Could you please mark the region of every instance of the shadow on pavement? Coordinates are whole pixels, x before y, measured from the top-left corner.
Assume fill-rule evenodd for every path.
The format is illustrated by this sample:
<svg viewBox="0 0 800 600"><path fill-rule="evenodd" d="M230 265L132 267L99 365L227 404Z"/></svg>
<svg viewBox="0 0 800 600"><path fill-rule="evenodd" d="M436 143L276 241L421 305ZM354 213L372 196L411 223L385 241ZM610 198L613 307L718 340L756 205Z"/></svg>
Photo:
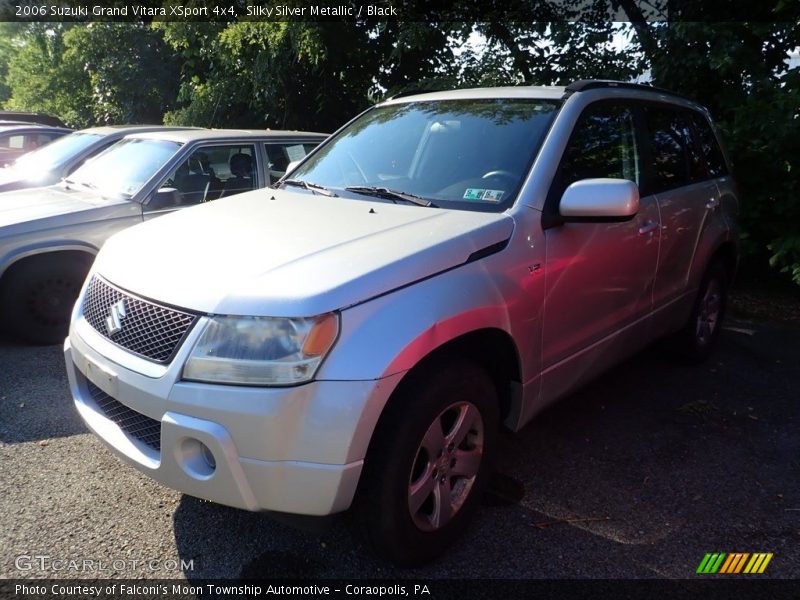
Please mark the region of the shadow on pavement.
<svg viewBox="0 0 800 600"><path fill-rule="evenodd" d="M0 442L10 444L45 440L84 433L88 431L74 408L69 390L61 345L42 347L23 345L0 338L0 369L2 376L0 387Z"/></svg>

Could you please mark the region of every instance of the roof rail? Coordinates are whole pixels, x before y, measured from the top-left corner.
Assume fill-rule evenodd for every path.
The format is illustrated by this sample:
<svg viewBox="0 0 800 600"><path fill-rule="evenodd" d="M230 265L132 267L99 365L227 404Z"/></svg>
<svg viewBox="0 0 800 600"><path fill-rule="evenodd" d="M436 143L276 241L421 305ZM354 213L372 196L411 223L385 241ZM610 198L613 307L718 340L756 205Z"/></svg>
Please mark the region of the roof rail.
<svg viewBox="0 0 800 600"><path fill-rule="evenodd" d="M635 90L655 92L689 100L690 99L678 93L646 84L623 82L611 80L578 80L565 87L565 91L562 98L566 99L574 93L593 89L612 88L631 89Z"/></svg>
<svg viewBox="0 0 800 600"><path fill-rule="evenodd" d="M386 100L391 100L405 97L414 95L437 92L446 91L446 88L435 88L413 87L409 87L398 92L384 99Z"/></svg>

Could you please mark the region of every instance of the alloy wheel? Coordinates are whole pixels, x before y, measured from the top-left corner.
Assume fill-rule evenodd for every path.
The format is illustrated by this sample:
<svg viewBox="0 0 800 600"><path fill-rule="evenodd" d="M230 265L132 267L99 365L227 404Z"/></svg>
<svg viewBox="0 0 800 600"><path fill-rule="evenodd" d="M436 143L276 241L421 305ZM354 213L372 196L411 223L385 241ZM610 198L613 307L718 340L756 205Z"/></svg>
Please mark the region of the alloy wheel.
<svg viewBox="0 0 800 600"><path fill-rule="evenodd" d="M485 429L483 419L477 407L470 402L457 402L444 409L429 426L418 448L409 478L408 495L408 507L415 525L423 531L434 531L446 525L458 512L470 494L480 469L483 457Z"/></svg>

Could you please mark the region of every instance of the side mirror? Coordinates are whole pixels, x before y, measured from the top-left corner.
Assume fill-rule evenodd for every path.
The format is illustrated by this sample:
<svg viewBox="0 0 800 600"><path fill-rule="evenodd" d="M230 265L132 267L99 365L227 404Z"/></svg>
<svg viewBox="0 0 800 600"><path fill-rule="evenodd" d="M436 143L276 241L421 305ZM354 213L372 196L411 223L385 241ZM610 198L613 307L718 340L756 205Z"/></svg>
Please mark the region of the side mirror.
<svg viewBox="0 0 800 600"><path fill-rule="evenodd" d="M146 206L146 210L152 211L175 207L180 205L180 193L176 188L170 187L165 187L157 190L151 197Z"/></svg>
<svg viewBox="0 0 800 600"><path fill-rule="evenodd" d="M566 189L561 199L559 207L559 212L562 222L596 222L625 221L634 217L639 209L639 188L633 181L622 179L602 178L604 179L588 179L575 182Z"/></svg>

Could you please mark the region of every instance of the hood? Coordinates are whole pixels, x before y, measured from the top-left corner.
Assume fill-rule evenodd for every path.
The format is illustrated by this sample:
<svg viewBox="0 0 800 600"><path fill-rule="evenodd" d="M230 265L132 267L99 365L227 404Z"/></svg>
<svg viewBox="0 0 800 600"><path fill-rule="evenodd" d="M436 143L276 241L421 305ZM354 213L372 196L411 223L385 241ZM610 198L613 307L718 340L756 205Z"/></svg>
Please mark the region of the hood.
<svg viewBox="0 0 800 600"><path fill-rule="evenodd" d="M0 228L4 236L51 227L60 227L109 218L121 210L125 212L140 213L142 208L136 203L123 200L106 199L89 190L68 189L58 185L45 188L28 189L0 194Z"/></svg>
<svg viewBox="0 0 800 600"><path fill-rule="evenodd" d="M52 171L46 170L33 176L29 173L11 166L0 170L0 193L28 188L47 186L58 182L58 174Z"/></svg>
<svg viewBox="0 0 800 600"><path fill-rule="evenodd" d="M195 207L139 225L116 234L105 245L95 261L95 269L109 281L136 294L165 303L206 313L266 316L311 316L350 306L466 262L472 253L509 239L513 229L513 220L505 214L446 210L407 205L309 195L279 190L259 190Z"/></svg>

